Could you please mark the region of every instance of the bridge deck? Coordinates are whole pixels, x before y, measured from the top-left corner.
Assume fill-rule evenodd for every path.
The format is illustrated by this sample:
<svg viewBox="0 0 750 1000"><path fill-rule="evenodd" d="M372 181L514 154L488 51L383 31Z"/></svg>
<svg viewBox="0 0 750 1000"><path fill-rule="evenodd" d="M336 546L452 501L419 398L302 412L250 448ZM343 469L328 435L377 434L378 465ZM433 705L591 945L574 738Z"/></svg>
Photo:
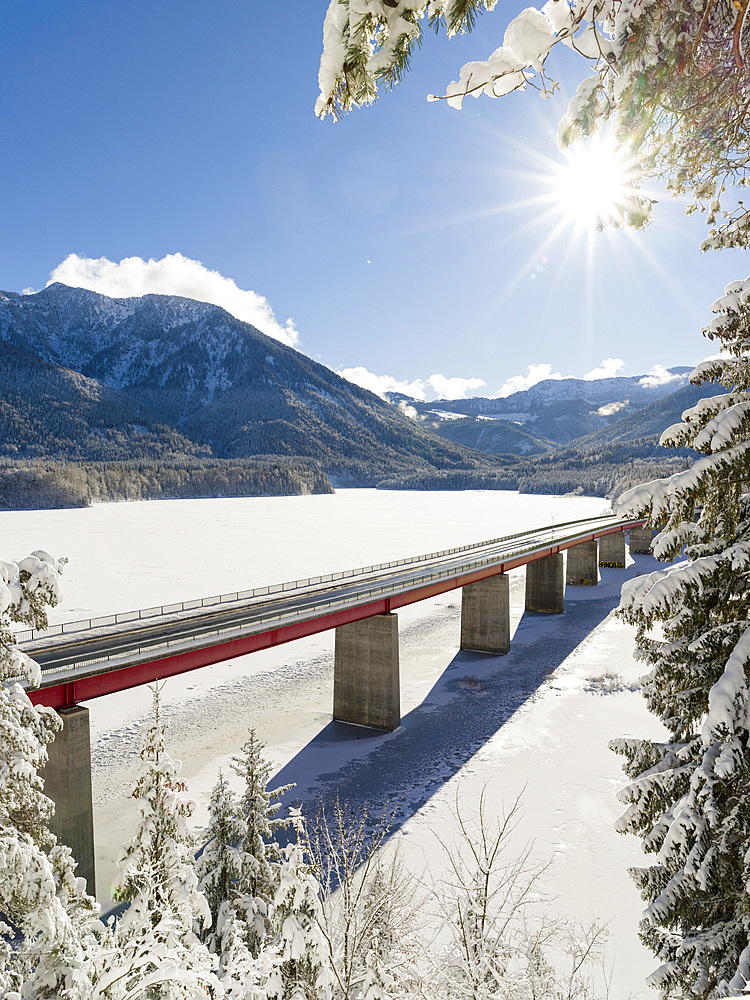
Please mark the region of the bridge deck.
<svg viewBox="0 0 750 1000"><path fill-rule="evenodd" d="M60 627L56 635L19 637L21 648L42 666L42 686L28 692L33 702L59 708L242 655L393 610L506 571L586 541L644 523L605 515L536 529L467 546L318 578L263 588L223 598L208 599Z"/></svg>

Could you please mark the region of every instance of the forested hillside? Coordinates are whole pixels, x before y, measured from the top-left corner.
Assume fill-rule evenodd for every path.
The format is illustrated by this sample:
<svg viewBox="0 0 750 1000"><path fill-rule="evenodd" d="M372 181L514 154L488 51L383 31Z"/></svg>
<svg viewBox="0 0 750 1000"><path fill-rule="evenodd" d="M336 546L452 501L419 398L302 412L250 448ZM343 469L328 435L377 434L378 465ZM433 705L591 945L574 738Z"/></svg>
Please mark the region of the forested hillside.
<svg viewBox="0 0 750 1000"><path fill-rule="evenodd" d="M225 460L197 459L178 461L147 460L110 462L80 462L40 460L0 463L0 509L38 509L87 506L93 502L156 499L290 495L333 492L330 482L315 462L281 457L252 460Z"/></svg>
<svg viewBox="0 0 750 1000"><path fill-rule="evenodd" d="M665 429L674 423L680 422L684 411L696 405L699 400L723 393L725 389L720 385L706 384L698 387L690 384L633 414L625 416L610 425L575 442L577 446L583 448L596 447L616 442L623 442L639 440L653 442L654 453L664 453L658 444L658 440Z"/></svg>
<svg viewBox="0 0 750 1000"><path fill-rule="evenodd" d="M207 445L193 441L184 434L160 420L152 408L137 403L121 390L111 388L74 370L41 359L8 343L0 345L3 363L0 367L0 457L27 458L44 457L98 461L143 458L207 456L211 453Z"/></svg>
<svg viewBox="0 0 750 1000"><path fill-rule="evenodd" d="M504 454L529 455L542 454L555 450L557 446L554 442L530 429L516 425L510 421L468 417L453 419L435 419L426 414L423 425L447 440L491 454Z"/></svg>

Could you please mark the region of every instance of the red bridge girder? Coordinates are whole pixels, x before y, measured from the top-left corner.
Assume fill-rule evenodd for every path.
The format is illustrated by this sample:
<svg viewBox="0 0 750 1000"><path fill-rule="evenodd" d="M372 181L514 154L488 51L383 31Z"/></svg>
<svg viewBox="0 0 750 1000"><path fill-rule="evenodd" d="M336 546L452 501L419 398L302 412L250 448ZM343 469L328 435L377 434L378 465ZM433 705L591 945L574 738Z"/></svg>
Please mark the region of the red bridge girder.
<svg viewBox="0 0 750 1000"><path fill-rule="evenodd" d="M164 656L164 650L155 649L153 657L119 668L103 662L101 671L26 692L33 703L58 709L71 707L81 702L159 680L312 635L380 614L384 614L527 564L583 542L643 525L645 521L633 521L624 526L601 529L566 543L554 544L530 554L524 554L508 561L454 577L448 577L402 593L346 609L292 622L249 635L223 641L218 637L205 646Z"/></svg>

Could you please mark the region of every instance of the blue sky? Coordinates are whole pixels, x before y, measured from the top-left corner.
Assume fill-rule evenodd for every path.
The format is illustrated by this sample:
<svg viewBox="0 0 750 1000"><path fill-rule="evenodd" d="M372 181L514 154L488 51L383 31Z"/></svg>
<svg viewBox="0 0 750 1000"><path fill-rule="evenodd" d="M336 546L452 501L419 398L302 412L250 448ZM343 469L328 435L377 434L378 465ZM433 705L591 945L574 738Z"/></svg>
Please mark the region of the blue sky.
<svg viewBox="0 0 750 1000"><path fill-rule="evenodd" d="M467 59L485 56L500 43L508 15L524 4L500 6L471 37L450 41L429 36L401 88L336 124L313 117L325 0L295 0L275 5L251 2L70 0L64 4L27 0L4 9L3 155L0 161L0 288L8 290L41 289L65 257L155 260L178 252L265 298L284 329L292 316L301 351L338 370L358 367L402 381L426 380L431 374L485 381L488 395L532 365L548 364L553 373L584 375L606 358L623 359L622 375L645 372L655 364L690 364L711 352L699 329L710 319L708 307L729 280L746 276L740 252L704 255L697 248L704 226L665 198L646 234L606 232L589 244L570 228L545 248L550 225L539 206L522 204L551 190L543 175L560 157L554 138L555 126L584 67L550 58L567 96L543 102L534 92L468 102L461 113L424 98L447 84Z"/></svg>

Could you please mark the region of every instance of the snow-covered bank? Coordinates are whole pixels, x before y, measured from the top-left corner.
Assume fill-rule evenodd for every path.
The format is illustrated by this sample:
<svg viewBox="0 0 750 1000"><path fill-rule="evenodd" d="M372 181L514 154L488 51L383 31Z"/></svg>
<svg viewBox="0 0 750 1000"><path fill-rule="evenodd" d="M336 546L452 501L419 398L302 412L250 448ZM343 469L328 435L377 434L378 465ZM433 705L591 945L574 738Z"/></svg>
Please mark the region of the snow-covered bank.
<svg viewBox="0 0 750 1000"><path fill-rule="evenodd" d="M396 836L402 840L407 863L417 871L437 864L435 832L449 838L456 787L469 804L486 783L491 803L509 802L526 785L520 840L535 839L535 856L555 858L548 882L559 912L611 920L607 960L614 963L613 1000L646 991L642 981L654 964L635 939L640 903L624 869L640 859L638 844L615 834L612 823L621 810L614 794L622 782L618 759L606 749L609 738L625 734L658 735L633 685L640 669L632 660L632 631L611 617L623 578L654 564L640 555L627 571L604 570L600 587L571 589L565 616L523 615L524 570L511 573L513 648L506 658L458 652L460 594L449 594L400 611L403 727L395 734L379 736L331 724L333 637L330 633L184 675L166 685L164 710L170 725L170 751L182 761L202 818L218 765L225 769L252 724L267 743L280 781L297 780L299 797L332 796L338 788L355 802L399 804ZM114 505L86 510L0 513L0 552L17 556L38 547L72 558L64 579L65 604L55 612L57 621L252 586L478 540L531 526L601 513L605 501L490 493L388 493L345 490L333 496L252 500L178 501ZM99 890L106 900L118 847L132 832L135 811L127 798L140 724L149 710L149 693L138 689L91 702Z"/></svg>

